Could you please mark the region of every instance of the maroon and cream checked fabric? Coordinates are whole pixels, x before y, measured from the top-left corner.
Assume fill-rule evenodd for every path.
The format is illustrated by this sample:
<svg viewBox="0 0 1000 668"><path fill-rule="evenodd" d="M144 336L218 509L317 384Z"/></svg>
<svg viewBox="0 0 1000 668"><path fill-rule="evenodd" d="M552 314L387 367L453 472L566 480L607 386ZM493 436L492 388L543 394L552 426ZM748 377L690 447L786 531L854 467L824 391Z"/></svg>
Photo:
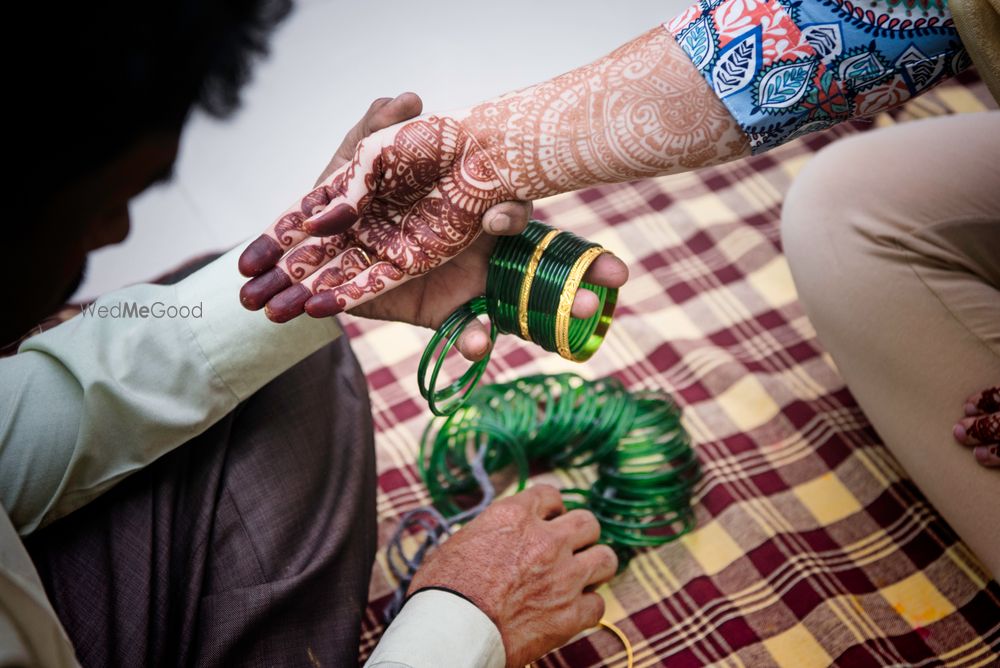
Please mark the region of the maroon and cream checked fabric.
<svg viewBox="0 0 1000 668"><path fill-rule="evenodd" d="M755 158L701 172L584 191L541 202L536 217L605 245L629 263L633 277L619 295L619 307L606 343L590 362L578 366L509 336L499 340L485 381L506 381L523 375L571 370L592 379L613 373L632 389L663 387L677 399L706 474L695 495L699 529L675 543L640 553L602 592L607 602L607 618L623 629L636 651L636 665L703 666L1000 666L1000 588L918 491L875 434L819 344L797 298L780 245L778 224L782 199L796 173L815 151L839 137L866 128L843 126ZM416 367L430 333L395 324L344 319L368 376L377 431L380 538L384 543L405 511L430 502L415 467L418 439L430 416L417 391ZM608 631L593 630L537 662L543 667L624 665L624 648ZM986 97L977 83L948 85L914 102L898 114L876 118L875 127L922 116L982 109ZM384 630L380 615L394 586L382 552L375 563L361 645L363 662ZM559 487L586 480L587 471L548 474Z"/></svg>

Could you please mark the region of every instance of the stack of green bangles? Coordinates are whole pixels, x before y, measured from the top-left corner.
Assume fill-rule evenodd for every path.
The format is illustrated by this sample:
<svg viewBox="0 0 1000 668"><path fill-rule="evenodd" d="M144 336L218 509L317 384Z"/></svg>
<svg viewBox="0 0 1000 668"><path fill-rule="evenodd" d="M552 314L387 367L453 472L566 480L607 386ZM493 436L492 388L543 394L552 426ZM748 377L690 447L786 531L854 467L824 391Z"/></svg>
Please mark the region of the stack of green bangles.
<svg viewBox="0 0 1000 668"><path fill-rule="evenodd" d="M560 232L538 221L531 221L523 234L500 238L490 258L485 296L473 299L452 313L433 336L420 361L418 372L420 392L436 415L448 415L458 410L480 379L489 361L489 355L472 365L460 378L443 388L437 389L437 381L445 358L467 325L480 316L488 315L491 325L490 337L494 343L498 332L515 334L567 359L581 362L590 358L602 343L612 319L618 290L585 283L582 277L597 257L606 251L599 246L567 232ZM576 319L571 316L572 305L579 287L587 288L597 295L600 303L596 313L588 319ZM436 351L437 359L431 364Z"/></svg>
<svg viewBox="0 0 1000 668"><path fill-rule="evenodd" d="M572 374L534 376L477 389L464 405L444 420L431 421L420 442L419 469L436 507L446 516L457 516L480 498L493 498L492 482L475 472L477 468L489 475L513 466L517 473L519 491L524 487L532 464L571 468L594 465L597 478L588 486L562 489L567 508L584 507L593 512L602 525L601 541L612 546L622 556L630 548L661 545L689 531L695 523L690 496L700 477L700 468L680 419L680 411L664 392L629 393L614 377L590 382Z"/></svg>

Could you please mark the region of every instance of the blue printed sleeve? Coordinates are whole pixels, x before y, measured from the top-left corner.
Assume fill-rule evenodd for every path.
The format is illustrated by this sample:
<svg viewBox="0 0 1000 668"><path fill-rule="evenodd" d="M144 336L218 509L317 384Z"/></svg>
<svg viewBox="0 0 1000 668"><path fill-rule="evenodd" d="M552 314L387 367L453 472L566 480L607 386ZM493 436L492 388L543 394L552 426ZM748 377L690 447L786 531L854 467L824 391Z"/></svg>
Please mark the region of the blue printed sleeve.
<svg viewBox="0 0 1000 668"><path fill-rule="evenodd" d="M896 106L968 67L970 62L955 28L945 0L718 0L702 0L665 25L749 137L753 153L759 153L808 132L823 129L850 118L869 116Z"/></svg>

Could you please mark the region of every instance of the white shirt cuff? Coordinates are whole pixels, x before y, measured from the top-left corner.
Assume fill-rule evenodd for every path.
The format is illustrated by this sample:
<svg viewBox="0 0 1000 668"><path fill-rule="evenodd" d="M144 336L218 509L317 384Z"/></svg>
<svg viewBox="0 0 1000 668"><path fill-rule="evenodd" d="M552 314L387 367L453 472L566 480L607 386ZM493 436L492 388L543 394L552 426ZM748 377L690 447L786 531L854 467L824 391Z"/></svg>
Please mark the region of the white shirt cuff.
<svg viewBox="0 0 1000 668"><path fill-rule="evenodd" d="M364 668L437 668L443 666L456 667L501 668L505 666L506 658L501 636L496 626L480 609L460 596L442 590L425 590L416 594L408 600L397 617L387 629L378 645L366 663Z"/></svg>

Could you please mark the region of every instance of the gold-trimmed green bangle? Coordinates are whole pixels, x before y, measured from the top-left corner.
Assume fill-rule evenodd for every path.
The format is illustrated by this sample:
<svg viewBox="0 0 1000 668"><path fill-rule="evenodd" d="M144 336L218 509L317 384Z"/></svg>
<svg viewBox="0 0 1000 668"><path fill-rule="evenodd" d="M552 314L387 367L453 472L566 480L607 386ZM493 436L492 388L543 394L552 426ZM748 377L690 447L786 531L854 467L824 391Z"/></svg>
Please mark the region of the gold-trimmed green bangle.
<svg viewBox="0 0 1000 668"><path fill-rule="evenodd" d="M570 334L572 306L578 290L581 286L583 277L593 262L606 251L598 245L586 250L576 261L570 271L562 291L556 315L555 331L556 343L559 354L566 359L579 362L585 361L593 355L602 343L612 320L616 301L617 291L608 291L614 293L604 298L597 311L599 317L592 330L577 346L571 346Z"/></svg>
<svg viewBox="0 0 1000 668"><path fill-rule="evenodd" d="M558 230L552 229L547 232L535 247L524 273L519 292L518 305L518 320L520 336L523 340L532 342L528 324L528 305L531 287L542 255L552 240L559 234Z"/></svg>
<svg viewBox="0 0 1000 668"><path fill-rule="evenodd" d="M489 356L472 365L461 377L439 391L436 386L445 357L456 342L465 326L479 315L486 314L490 318L492 340L498 333L512 333L572 361L582 362L590 358L603 342L612 319L617 299L617 289L589 284L582 281L587 269L606 250L569 232L561 232L534 219L522 234L499 239L489 260L485 295L469 302L446 319L425 350L418 369L418 378L421 394L436 415L450 415L461 407L485 370ZM598 311L588 319L572 318L572 305L580 286L593 291L599 299ZM437 359L431 362L436 351Z"/></svg>

